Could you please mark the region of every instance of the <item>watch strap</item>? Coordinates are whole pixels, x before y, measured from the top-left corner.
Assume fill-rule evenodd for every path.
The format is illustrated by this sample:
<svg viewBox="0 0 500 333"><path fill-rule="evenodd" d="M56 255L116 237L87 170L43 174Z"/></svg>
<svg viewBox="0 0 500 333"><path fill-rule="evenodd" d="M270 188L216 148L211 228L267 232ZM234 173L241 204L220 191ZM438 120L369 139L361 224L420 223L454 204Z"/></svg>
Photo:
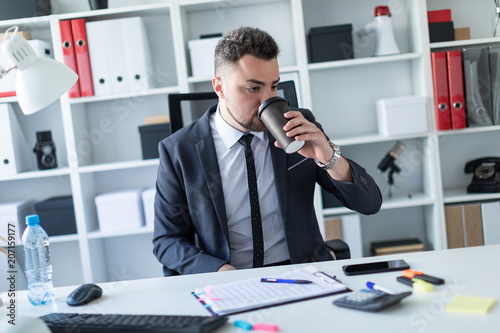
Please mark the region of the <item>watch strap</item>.
<svg viewBox="0 0 500 333"><path fill-rule="evenodd" d="M334 153L331 159L325 164L322 163L315 159L314 160L316 164L320 167L325 170L328 170L332 168L341 156L341 152L339 146L330 141L329 144L332 148L334 152Z"/></svg>

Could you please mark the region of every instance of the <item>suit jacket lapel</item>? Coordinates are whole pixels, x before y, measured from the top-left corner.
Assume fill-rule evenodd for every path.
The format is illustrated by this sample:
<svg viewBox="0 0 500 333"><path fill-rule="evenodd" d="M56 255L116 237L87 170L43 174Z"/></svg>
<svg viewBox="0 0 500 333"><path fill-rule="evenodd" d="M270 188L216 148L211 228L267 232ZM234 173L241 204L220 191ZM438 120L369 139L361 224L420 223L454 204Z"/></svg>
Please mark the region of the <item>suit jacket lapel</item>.
<svg viewBox="0 0 500 333"><path fill-rule="evenodd" d="M211 107L197 123L197 127L194 135L201 139L196 145L196 150L200 163L202 172L214 206L216 214L227 241L229 241L228 227L227 220L222 183L216 152L211 133L210 122L210 116L216 109L216 105Z"/></svg>

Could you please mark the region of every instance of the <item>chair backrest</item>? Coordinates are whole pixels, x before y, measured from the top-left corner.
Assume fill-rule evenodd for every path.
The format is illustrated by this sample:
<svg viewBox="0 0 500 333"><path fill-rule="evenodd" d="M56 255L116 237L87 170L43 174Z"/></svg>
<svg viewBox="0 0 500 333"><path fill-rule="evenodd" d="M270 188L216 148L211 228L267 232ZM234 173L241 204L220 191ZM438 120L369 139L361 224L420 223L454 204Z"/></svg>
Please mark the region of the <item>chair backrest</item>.
<svg viewBox="0 0 500 333"><path fill-rule="evenodd" d="M199 118L208 108L210 106L218 102L218 95L214 92L205 92L201 93L189 93L169 94L168 97L170 119L171 133L173 133L186 125Z"/></svg>
<svg viewBox="0 0 500 333"><path fill-rule="evenodd" d="M202 116L210 106L218 102L218 95L214 92L203 92L199 93L183 93L169 94L168 99L170 119L171 133L173 133ZM291 107L298 107L297 95L294 81L285 81L278 84L278 96L285 98Z"/></svg>

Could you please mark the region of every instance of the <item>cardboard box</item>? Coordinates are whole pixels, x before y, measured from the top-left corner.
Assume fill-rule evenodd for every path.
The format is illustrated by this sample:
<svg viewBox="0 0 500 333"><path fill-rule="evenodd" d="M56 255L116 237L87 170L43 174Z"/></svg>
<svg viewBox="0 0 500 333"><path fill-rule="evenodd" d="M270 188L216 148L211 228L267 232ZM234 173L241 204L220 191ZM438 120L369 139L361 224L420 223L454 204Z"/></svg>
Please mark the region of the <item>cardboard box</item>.
<svg viewBox="0 0 500 333"><path fill-rule="evenodd" d="M142 199L144 211L145 219L145 225L148 226L153 227L154 223L154 202L156 193L156 189L153 187L154 188L149 188L143 191L142 194Z"/></svg>
<svg viewBox="0 0 500 333"><path fill-rule="evenodd" d="M170 118L169 114L165 114L165 115L152 116L148 117L145 118L145 125L151 125L158 124L169 123L170 122Z"/></svg>
<svg viewBox="0 0 500 333"><path fill-rule="evenodd" d="M27 40L31 40L32 36L31 33L26 32L22 31L17 31L17 34L19 34ZM4 36L5 38L6 33L0 33L0 42L1 44L4 40ZM10 35L10 32L9 33Z"/></svg>
<svg viewBox="0 0 500 333"><path fill-rule="evenodd" d="M343 24L345 25L340 25L320 27L311 28L309 34L310 61L311 63L327 61L350 59L354 58L352 36L352 24Z"/></svg>
<svg viewBox="0 0 500 333"><path fill-rule="evenodd" d="M212 77L214 74L214 55L216 46L221 37L215 37L213 38L205 38L197 40L192 40L188 42L188 46L190 51L190 55L192 72L192 77L205 77L207 76Z"/></svg>
<svg viewBox="0 0 500 333"><path fill-rule="evenodd" d="M454 29L455 33L455 40L467 40L471 39L470 32L470 27L464 27L462 28L456 28Z"/></svg>
<svg viewBox="0 0 500 333"><path fill-rule="evenodd" d="M22 234L26 227L25 218L26 216L35 214L34 201L32 200L23 201L4 203L0 204L0 235L5 240L0 240L0 246L7 246L11 241L8 236L14 237L16 244L20 244L22 238Z"/></svg>
<svg viewBox="0 0 500 333"><path fill-rule="evenodd" d="M65 235L77 233L76 222L72 196L61 196L59 197L53 197L35 204L35 209L40 219L40 224L49 236Z"/></svg>
<svg viewBox="0 0 500 333"><path fill-rule="evenodd" d="M144 226L144 212L141 194L142 192L141 188L136 190L127 190L108 193L99 195L95 197L99 227L100 231L111 231L131 229L136 229Z"/></svg>
<svg viewBox="0 0 500 333"><path fill-rule="evenodd" d="M379 134L383 136L388 136L401 135L415 133L424 133L428 131L426 104L425 97L421 96L404 96L395 98L381 99L376 101L376 105L377 115Z"/></svg>

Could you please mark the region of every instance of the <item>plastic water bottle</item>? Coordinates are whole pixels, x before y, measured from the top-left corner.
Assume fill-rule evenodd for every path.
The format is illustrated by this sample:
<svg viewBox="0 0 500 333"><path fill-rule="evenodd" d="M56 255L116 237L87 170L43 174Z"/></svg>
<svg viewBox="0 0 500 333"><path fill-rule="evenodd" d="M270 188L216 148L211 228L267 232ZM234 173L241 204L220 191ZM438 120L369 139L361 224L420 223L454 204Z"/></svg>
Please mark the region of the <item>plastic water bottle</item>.
<svg viewBox="0 0 500 333"><path fill-rule="evenodd" d="M22 241L25 257L25 271L28 283L28 300L34 305L43 305L52 302L55 298L55 296L52 279L52 267L50 259L50 255L48 235L40 225L39 215L31 215L26 217L26 221L27 227L22 236Z"/></svg>

